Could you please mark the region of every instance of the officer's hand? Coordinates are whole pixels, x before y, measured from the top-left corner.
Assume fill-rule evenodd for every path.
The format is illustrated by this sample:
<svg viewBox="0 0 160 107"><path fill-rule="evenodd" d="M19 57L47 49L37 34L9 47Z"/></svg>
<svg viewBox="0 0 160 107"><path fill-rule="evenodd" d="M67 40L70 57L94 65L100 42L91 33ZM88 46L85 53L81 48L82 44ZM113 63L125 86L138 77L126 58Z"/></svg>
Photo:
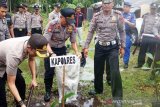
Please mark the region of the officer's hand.
<svg viewBox="0 0 160 107"><path fill-rule="evenodd" d="M88 56L88 50L89 49L85 48L83 50L85 58Z"/></svg>
<svg viewBox="0 0 160 107"><path fill-rule="evenodd" d="M37 83L36 80L32 80L31 85L31 87L37 87Z"/></svg>
<svg viewBox="0 0 160 107"><path fill-rule="evenodd" d="M82 54L78 52L76 52L76 56L80 59L82 58Z"/></svg>
<svg viewBox="0 0 160 107"><path fill-rule="evenodd" d="M53 53L49 56L51 57L55 57L58 56L54 53Z"/></svg>
<svg viewBox="0 0 160 107"><path fill-rule="evenodd" d="M26 35L31 36L31 32L27 32L29 33Z"/></svg>
<svg viewBox="0 0 160 107"><path fill-rule="evenodd" d="M124 49L125 48L120 48L120 58L122 58L123 57L125 52Z"/></svg>
<svg viewBox="0 0 160 107"><path fill-rule="evenodd" d="M20 107L26 107L24 104Z"/></svg>

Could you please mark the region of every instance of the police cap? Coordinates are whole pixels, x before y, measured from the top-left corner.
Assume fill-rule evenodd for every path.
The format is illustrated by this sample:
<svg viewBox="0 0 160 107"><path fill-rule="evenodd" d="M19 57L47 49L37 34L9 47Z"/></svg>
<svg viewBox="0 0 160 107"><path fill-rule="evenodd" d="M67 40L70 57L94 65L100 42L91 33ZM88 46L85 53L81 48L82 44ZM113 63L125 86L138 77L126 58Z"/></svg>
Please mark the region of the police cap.
<svg viewBox="0 0 160 107"><path fill-rule="evenodd" d="M29 6L25 3L21 4L25 7L27 7Z"/></svg>
<svg viewBox="0 0 160 107"><path fill-rule="evenodd" d="M61 8L61 4L60 3L56 3L54 6L58 8Z"/></svg>
<svg viewBox="0 0 160 107"><path fill-rule="evenodd" d="M6 0L1 0L0 2L0 6L3 7L7 8L7 4Z"/></svg>
<svg viewBox="0 0 160 107"><path fill-rule="evenodd" d="M68 23L71 24L75 23L75 20L72 18L71 18L75 13L75 11L73 9L69 8L63 8L61 11L61 15L65 17Z"/></svg>
<svg viewBox="0 0 160 107"><path fill-rule="evenodd" d="M156 9L157 8L157 4L155 3L151 3L150 6L150 8Z"/></svg>
<svg viewBox="0 0 160 107"><path fill-rule="evenodd" d="M34 7L34 9L39 9L39 5L35 4Z"/></svg>
<svg viewBox="0 0 160 107"><path fill-rule="evenodd" d="M24 8L23 4L20 4L16 7L19 8Z"/></svg>
<svg viewBox="0 0 160 107"><path fill-rule="evenodd" d="M107 4L111 3L112 2L114 1L112 0L102 0L102 3Z"/></svg>
<svg viewBox="0 0 160 107"><path fill-rule="evenodd" d="M37 56L42 57L48 57L47 48L47 46L48 42L46 38L40 34L33 34L28 41L28 43L31 47L32 48L36 50L36 52Z"/></svg>
<svg viewBox="0 0 160 107"><path fill-rule="evenodd" d="M124 5L131 7L131 3L129 2L124 2Z"/></svg>

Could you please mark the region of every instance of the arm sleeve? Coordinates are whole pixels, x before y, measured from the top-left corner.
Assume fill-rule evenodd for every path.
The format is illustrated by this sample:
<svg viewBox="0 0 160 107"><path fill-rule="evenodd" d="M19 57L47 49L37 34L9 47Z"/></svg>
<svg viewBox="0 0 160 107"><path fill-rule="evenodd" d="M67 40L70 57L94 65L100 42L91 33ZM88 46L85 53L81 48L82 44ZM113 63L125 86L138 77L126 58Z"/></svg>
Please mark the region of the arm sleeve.
<svg viewBox="0 0 160 107"><path fill-rule="evenodd" d="M157 36L158 34L159 36L159 32L158 31L160 27L160 19L158 19L153 27L153 34Z"/></svg>
<svg viewBox="0 0 160 107"><path fill-rule="evenodd" d="M121 47L125 47L126 35L125 31L125 27L124 20L122 15L119 15L118 22L118 27L117 25L118 29L118 30L120 37Z"/></svg>
<svg viewBox="0 0 160 107"><path fill-rule="evenodd" d="M84 48L88 48L91 41L93 37L93 35L97 25L96 22L96 15L94 15L91 21L88 33L87 38L85 43Z"/></svg>

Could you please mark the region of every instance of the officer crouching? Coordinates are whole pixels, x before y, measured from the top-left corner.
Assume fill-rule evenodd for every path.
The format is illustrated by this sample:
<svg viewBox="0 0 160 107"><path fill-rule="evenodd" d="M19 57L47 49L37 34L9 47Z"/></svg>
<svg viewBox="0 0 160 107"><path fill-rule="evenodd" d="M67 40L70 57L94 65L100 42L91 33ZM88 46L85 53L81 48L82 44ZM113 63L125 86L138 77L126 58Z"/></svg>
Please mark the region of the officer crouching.
<svg viewBox="0 0 160 107"><path fill-rule="evenodd" d="M44 33L44 37L49 41L49 45L51 45L47 47L51 47L50 50L50 52L54 52L57 56L66 55L66 50L65 41L69 38L72 45L72 47L74 51L77 56L80 56L80 53L78 51L76 41L75 30L74 25L73 25L75 21L74 19L74 15L75 13L73 9L69 8L65 8L61 10L61 15L60 19L58 18L54 19L48 23L48 24ZM49 58L47 58L44 60L45 72L45 79L44 77L45 89L46 93L44 97L44 99L46 102L50 101L50 97L53 80L53 77L55 73L54 68L50 68L50 65Z"/></svg>
<svg viewBox="0 0 160 107"><path fill-rule="evenodd" d="M94 15L92 20L90 26L88 34L83 51L86 57L87 57L89 45L93 37L94 31L96 31L98 41L95 46L94 65L94 90L89 91L89 95L102 94L103 92L103 80L104 66L105 62L110 62L107 64L109 64L111 76L111 83L112 95L115 105L115 107L122 107L121 102L118 102L118 100L122 100L122 95L123 97L122 90L122 82L120 73L119 68L119 47L117 39L118 34L120 34L120 41L121 43L120 48L120 52L122 56L124 54L125 42L125 37L124 22L123 17L120 12L112 9L114 4L113 5L113 0L102 0L102 10Z"/></svg>

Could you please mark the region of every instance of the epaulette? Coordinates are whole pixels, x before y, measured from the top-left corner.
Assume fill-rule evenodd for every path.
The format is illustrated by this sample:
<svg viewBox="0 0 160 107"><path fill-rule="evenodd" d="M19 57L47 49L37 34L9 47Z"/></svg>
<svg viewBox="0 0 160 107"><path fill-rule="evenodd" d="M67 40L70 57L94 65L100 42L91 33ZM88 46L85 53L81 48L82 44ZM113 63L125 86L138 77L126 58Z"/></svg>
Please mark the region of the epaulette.
<svg viewBox="0 0 160 107"><path fill-rule="evenodd" d="M113 10L114 13L120 15L122 15L122 12L118 10Z"/></svg>

